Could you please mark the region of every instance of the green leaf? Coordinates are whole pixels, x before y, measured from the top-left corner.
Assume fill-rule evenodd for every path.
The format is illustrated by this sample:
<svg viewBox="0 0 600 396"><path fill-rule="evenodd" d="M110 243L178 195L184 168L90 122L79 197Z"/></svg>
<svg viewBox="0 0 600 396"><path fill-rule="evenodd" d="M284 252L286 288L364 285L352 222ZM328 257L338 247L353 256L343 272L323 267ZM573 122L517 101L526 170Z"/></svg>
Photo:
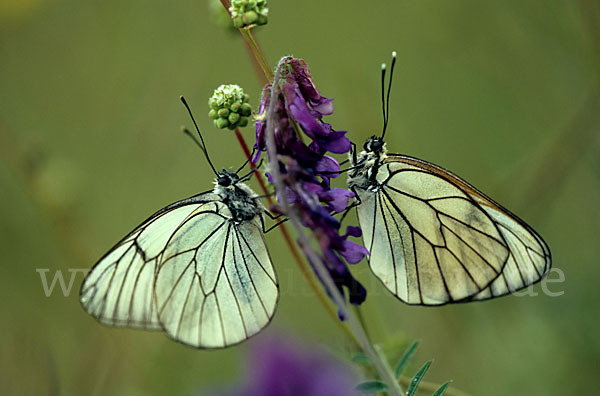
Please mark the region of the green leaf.
<svg viewBox="0 0 600 396"><path fill-rule="evenodd" d="M449 385L451 381L447 381L447 382L440 386L441 387L437 389L432 396L442 396L445 392Z"/></svg>
<svg viewBox="0 0 600 396"><path fill-rule="evenodd" d="M395 370L395 374L396 378L399 378L404 368L412 355L415 351L419 344L419 342L415 340L410 346L403 355L397 365Z"/></svg>
<svg viewBox="0 0 600 396"><path fill-rule="evenodd" d="M359 384L355 388L355 390L361 393L366 394L370 394L386 392L388 390L388 386L384 383L380 381L376 380L370 380Z"/></svg>
<svg viewBox="0 0 600 396"><path fill-rule="evenodd" d="M418 386L422 379L425 374L429 368L432 362L433 361L427 361L421 368L412 379L409 385L407 392L407 396L413 396L417 390Z"/></svg>
<svg viewBox="0 0 600 396"><path fill-rule="evenodd" d="M351 356L351 360L356 363L369 366L372 365L372 360L365 354L360 352L356 352Z"/></svg>

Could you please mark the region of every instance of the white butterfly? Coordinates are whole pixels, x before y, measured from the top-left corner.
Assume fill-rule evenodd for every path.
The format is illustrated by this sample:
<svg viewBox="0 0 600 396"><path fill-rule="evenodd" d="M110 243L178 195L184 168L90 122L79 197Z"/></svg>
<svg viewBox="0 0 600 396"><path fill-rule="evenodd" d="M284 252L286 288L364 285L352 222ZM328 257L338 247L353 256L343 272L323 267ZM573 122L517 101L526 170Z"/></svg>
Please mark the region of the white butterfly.
<svg viewBox="0 0 600 396"><path fill-rule="evenodd" d="M233 172L225 170L217 173L214 190L196 195L163 208L149 218L119 242L103 257L98 261L85 278L80 291L80 299L84 309L105 325L165 331L170 338L190 346L201 348L221 348L244 341L264 328L271 321L278 299L278 282L264 240L263 213L267 213L254 192Z"/></svg>
<svg viewBox="0 0 600 396"><path fill-rule="evenodd" d="M348 185L358 196L357 213L366 249L370 250L369 265L374 273L392 293L405 303L421 305L440 305L448 303L487 299L511 293L539 281L550 271L551 255L548 246L530 226L456 175L440 167L419 159L399 154L388 154L383 140L389 111L384 111L384 130L381 137L374 136L365 141L363 152L352 154ZM382 86L385 76L385 66L382 76Z"/></svg>

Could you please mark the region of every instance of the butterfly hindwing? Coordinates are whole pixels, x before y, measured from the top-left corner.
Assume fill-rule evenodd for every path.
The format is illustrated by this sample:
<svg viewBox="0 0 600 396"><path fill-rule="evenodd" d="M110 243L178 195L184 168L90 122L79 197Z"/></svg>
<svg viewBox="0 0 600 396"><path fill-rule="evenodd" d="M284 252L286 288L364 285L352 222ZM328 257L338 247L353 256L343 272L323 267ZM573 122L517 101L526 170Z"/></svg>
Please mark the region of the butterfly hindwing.
<svg viewBox="0 0 600 396"><path fill-rule="evenodd" d="M218 348L236 344L254 335L268 324L274 313L278 295L277 280L264 241L259 217L238 224L230 221L227 207L221 202L213 202L208 209L203 208L192 213L189 218L173 235L167 246L156 277L155 290L159 319L169 337L188 345L205 348Z"/></svg>

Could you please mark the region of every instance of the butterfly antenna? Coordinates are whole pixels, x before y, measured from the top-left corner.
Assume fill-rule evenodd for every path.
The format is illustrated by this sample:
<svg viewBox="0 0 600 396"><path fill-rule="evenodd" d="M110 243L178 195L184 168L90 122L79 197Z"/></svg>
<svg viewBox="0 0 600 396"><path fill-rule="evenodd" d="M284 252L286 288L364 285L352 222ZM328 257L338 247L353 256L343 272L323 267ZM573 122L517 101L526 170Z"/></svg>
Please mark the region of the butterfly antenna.
<svg viewBox="0 0 600 396"><path fill-rule="evenodd" d="M385 132L387 125L386 109L385 104L385 82L386 70L387 66L384 62L381 66L381 100L382 108L383 122L383 126L382 139Z"/></svg>
<svg viewBox="0 0 600 396"><path fill-rule="evenodd" d="M202 135L195 119L189 105L183 96L180 96L180 99L186 108L192 120L198 135L200 139L200 143L193 135L188 129L184 129L184 133L188 134L198 145L202 149L211 168L215 175L219 175L215 168L210 158Z"/></svg>
<svg viewBox="0 0 600 396"><path fill-rule="evenodd" d="M256 148L253 148L252 152L246 161L237 169L235 173L238 174L251 160L254 156L256 152Z"/></svg>
<svg viewBox="0 0 600 396"><path fill-rule="evenodd" d="M390 75L389 77L387 93L385 102L383 98L384 94L384 86L385 68L382 72L382 105L385 106L384 115L384 126L381 138L382 139L384 138L387 127L389 116L389 110L390 96L395 65L397 56L396 51L392 51L392 61L390 69ZM384 68L386 66L382 65Z"/></svg>
<svg viewBox="0 0 600 396"><path fill-rule="evenodd" d="M239 181L242 182L248 181L257 170L262 166L263 161L261 158L261 160L256 167L243 176L239 178Z"/></svg>

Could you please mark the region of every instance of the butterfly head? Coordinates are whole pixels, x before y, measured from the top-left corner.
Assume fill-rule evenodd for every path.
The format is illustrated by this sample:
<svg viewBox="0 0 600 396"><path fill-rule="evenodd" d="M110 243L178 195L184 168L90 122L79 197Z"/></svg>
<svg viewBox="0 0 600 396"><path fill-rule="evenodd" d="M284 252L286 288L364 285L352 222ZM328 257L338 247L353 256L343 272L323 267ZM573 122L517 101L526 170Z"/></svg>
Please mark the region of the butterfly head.
<svg viewBox="0 0 600 396"><path fill-rule="evenodd" d="M228 188L232 188L239 180L239 178L237 174L227 169L223 169L223 170L217 173L216 186L224 189Z"/></svg>
<svg viewBox="0 0 600 396"><path fill-rule="evenodd" d="M385 147L385 143L381 137L376 136L372 136L366 140L363 146L363 149L368 153L372 153L376 155L384 154L386 150Z"/></svg>
<svg viewBox="0 0 600 396"><path fill-rule="evenodd" d="M225 199L230 197L238 190L243 186L238 175L234 172L227 169L223 169L217 173L214 184L215 184L214 193Z"/></svg>
<svg viewBox="0 0 600 396"><path fill-rule="evenodd" d="M213 192L219 196L224 204L226 204L231 212L233 221L240 222L250 220L258 214L262 212L262 206L257 198L255 193L250 189L236 173L230 170L224 169L216 173L218 174L215 180L215 187Z"/></svg>
<svg viewBox="0 0 600 396"><path fill-rule="evenodd" d="M376 163L380 163L385 160L387 151L385 142L382 138L377 136L373 135L364 142L363 149L358 155L356 159L355 164L361 164L365 167L373 167Z"/></svg>

